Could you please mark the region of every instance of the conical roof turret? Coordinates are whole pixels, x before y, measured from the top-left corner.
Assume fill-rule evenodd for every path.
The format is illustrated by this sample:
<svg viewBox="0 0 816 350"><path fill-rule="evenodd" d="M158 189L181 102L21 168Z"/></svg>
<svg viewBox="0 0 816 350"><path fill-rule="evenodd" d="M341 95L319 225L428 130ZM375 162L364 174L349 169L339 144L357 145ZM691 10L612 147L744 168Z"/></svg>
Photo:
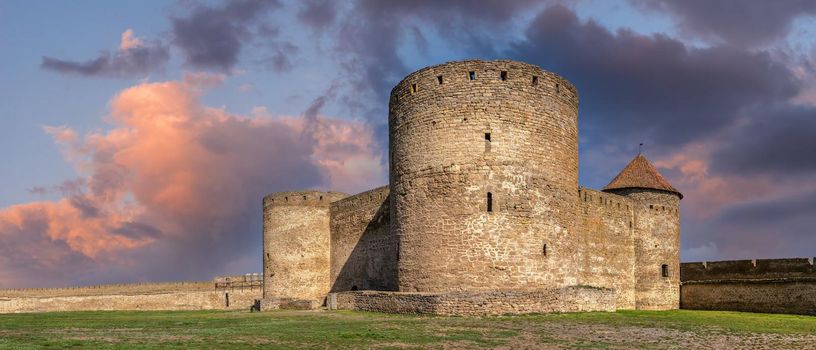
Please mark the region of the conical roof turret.
<svg viewBox="0 0 816 350"><path fill-rule="evenodd" d="M638 154L608 185L603 188L603 191L609 191L623 189L639 188L660 190L675 193L682 199L683 195L666 180L658 171L651 162L648 161L644 155Z"/></svg>

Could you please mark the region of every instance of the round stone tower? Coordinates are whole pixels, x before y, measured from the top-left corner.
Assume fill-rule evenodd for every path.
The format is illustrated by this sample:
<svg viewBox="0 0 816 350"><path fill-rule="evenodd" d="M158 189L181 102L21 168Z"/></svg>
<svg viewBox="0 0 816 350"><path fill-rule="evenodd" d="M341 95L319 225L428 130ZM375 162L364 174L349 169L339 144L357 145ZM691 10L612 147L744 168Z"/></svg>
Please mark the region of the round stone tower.
<svg viewBox="0 0 816 350"><path fill-rule="evenodd" d="M263 198L263 248L264 298L286 298L309 301L320 304L329 290L330 278L330 218L329 207L331 202L344 198L346 194L334 192L305 191L273 193Z"/></svg>
<svg viewBox="0 0 816 350"><path fill-rule="evenodd" d="M662 310L679 308L680 268L680 220L679 213L682 194L670 184L642 154L638 154L603 190L633 199L636 204L633 211L634 215L635 285L635 309L647 309Z"/></svg>
<svg viewBox="0 0 816 350"><path fill-rule="evenodd" d="M399 238L398 281L400 291L432 292L525 289L536 289L577 284L577 267L574 260L575 212L577 204L578 174L577 91L573 85L561 77L531 64L506 60L488 61L474 60L448 63L425 68L410 74L392 90L389 105L391 217L392 232Z"/></svg>

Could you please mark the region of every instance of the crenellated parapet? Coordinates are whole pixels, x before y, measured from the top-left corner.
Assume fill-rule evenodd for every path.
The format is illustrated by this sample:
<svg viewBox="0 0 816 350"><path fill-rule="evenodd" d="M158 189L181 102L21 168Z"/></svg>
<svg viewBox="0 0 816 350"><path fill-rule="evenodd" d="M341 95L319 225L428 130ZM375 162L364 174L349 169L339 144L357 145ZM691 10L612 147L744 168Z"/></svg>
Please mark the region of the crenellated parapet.
<svg viewBox="0 0 816 350"><path fill-rule="evenodd" d="M308 191L297 191L277 192L265 196L263 200L264 208L271 206L303 206L328 207L333 202L349 196L347 194L338 192L306 190Z"/></svg>

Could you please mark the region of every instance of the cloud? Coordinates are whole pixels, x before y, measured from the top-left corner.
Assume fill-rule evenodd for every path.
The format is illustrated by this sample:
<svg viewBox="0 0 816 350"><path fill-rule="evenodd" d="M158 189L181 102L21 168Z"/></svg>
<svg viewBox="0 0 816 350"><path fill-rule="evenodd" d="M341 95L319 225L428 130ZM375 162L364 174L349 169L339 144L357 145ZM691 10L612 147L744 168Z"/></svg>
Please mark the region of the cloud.
<svg viewBox="0 0 816 350"><path fill-rule="evenodd" d="M771 1L756 1L722 0L717 1L699 0L670 1L664 0L633 0L632 2L644 9L666 13L672 16L683 33L689 36L703 39L716 44L725 44L743 46L751 46L766 45L787 35L790 30L795 19L804 16L811 16L816 15L816 2L807 0Z"/></svg>
<svg viewBox="0 0 816 350"><path fill-rule="evenodd" d="M787 178L816 175L816 159L810 151L816 149L816 108L809 106L786 105L757 110L754 116L728 132L725 136L730 142L714 152L712 161L715 171L730 174L764 174Z"/></svg>
<svg viewBox="0 0 816 350"><path fill-rule="evenodd" d="M602 143L606 137L633 143L643 141L661 147L660 151L705 138L729 126L748 108L785 101L797 94L801 82L784 64L774 60L770 54L723 46L696 48L662 34L646 36L622 28L613 33L591 20L583 22L570 10L562 6L551 6L537 15L526 30L525 39L512 44L507 56L539 65L564 76L577 86L582 99L582 131Z"/></svg>
<svg viewBox="0 0 816 350"><path fill-rule="evenodd" d="M235 66L243 45L252 38L250 27L258 22L262 15L266 12L281 7L280 3L276 0L238 0L225 2L221 7L211 7L203 5L196 5L187 17L171 17L173 43L183 52L187 64L195 68L228 71Z"/></svg>
<svg viewBox="0 0 816 350"><path fill-rule="evenodd" d="M301 22L319 32L323 31L327 28L333 25L337 17L337 11L336 2L331 0L306 0L301 3L302 7L298 10L297 17Z"/></svg>
<svg viewBox="0 0 816 350"><path fill-rule="evenodd" d="M159 41L145 41L134 36L132 30L128 29L123 33L119 48L115 53L103 52L96 58L80 62L67 60L44 56L40 65L42 69L50 70L65 74L75 74L85 76L126 77L143 76L163 67L169 59L169 48Z"/></svg>
<svg viewBox="0 0 816 350"><path fill-rule="evenodd" d="M270 192L303 188L319 188L355 192L383 182L386 176L371 129L362 123L329 118L322 115L318 104L302 117L268 115L261 112L252 116L233 115L222 109L203 106L199 100L201 94L222 77L197 74L178 81L139 84L123 91L110 101L110 130L93 132L80 136L67 126L47 128L81 177L58 187L63 196L55 201L34 202L0 209L0 234L5 248L0 248L0 283L4 286L52 286L75 282L102 282L179 279L207 279L217 274L251 272L260 268L261 197Z"/></svg>

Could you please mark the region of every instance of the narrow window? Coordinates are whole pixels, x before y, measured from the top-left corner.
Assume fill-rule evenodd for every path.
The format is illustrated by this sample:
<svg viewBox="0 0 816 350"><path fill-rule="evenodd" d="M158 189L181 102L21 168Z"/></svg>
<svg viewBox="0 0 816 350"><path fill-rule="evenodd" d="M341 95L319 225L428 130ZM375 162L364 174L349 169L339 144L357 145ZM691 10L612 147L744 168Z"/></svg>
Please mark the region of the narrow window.
<svg viewBox="0 0 816 350"><path fill-rule="evenodd" d="M559 93L560 93L560 84L556 83L555 88L556 88L556 92Z"/></svg>
<svg viewBox="0 0 816 350"><path fill-rule="evenodd" d="M667 264L663 264L661 267L661 273L662 277L669 277L669 273L668 266Z"/></svg>
<svg viewBox="0 0 816 350"><path fill-rule="evenodd" d="M492 141L491 140L491 133L485 133L485 140L488 142Z"/></svg>
<svg viewBox="0 0 816 350"><path fill-rule="evenodd" d="M543 247L542 252L545 257L547 254L547 244L545 244L547 243L543 244Z"/></svg>
<svg viewBox="0 0 816 350"><path fill-rule="evenodd" d="M493 212L493 196L491 192L488 192L487 195L487 212Z"/></svg>
<svg viewBox="0 0 816 350"><path fill-rule="evenodd" d="M288 197L285 197L285 201L289 202L288 201Z"/></svg>
<svg viewBox="0 0 816 350"><path fill-rule="evenodd" d="M537 86L538 84L538 78L537 76L533 76L532 79L532 84L533 86Z"/></svg>
<svg viewBox="0 0 816 350"><path fill-rule="evenodd" d="M303 200L307 200L307 196L304 195L303 198Z"/></svg>
<svg viewBox="0 0 816 350"><path fill-rule="evenodd" d="M229 293L225 293L225 301L226 307L229 307L230 306Z"/></svg>
<svg viewBox="0 0 816 350"><path fill-rule="evenodd" d="M469 74L469 80L476 80L476 72L474 71L470 71Z"/></svg>
<svg viewBox="0 0 816 350"><path fill-rule="evenodd" d="M321 196L323 195L319 196L319 201L322 201L323 200L323 196Z"/></svg>
<svg viewBox="0 0 816 350"><path fill-rule="evenodd" d="M500 80L504 81L507 80L507 71L501 71L500 76Z"/></svg>
<svg viewBox="0 0 816 350"><path fill-rule="evenodd" d="M444 76L441 75L437 76L437 77L439 85L442 85L443 83L443 77Z"/></svg>
<svg viewBox="0 0 816 350"><path fill-rule="evenodd" d="M411 88L411 92L414 93L418 92L417 91L417 84L412 84Z"/></svg>

